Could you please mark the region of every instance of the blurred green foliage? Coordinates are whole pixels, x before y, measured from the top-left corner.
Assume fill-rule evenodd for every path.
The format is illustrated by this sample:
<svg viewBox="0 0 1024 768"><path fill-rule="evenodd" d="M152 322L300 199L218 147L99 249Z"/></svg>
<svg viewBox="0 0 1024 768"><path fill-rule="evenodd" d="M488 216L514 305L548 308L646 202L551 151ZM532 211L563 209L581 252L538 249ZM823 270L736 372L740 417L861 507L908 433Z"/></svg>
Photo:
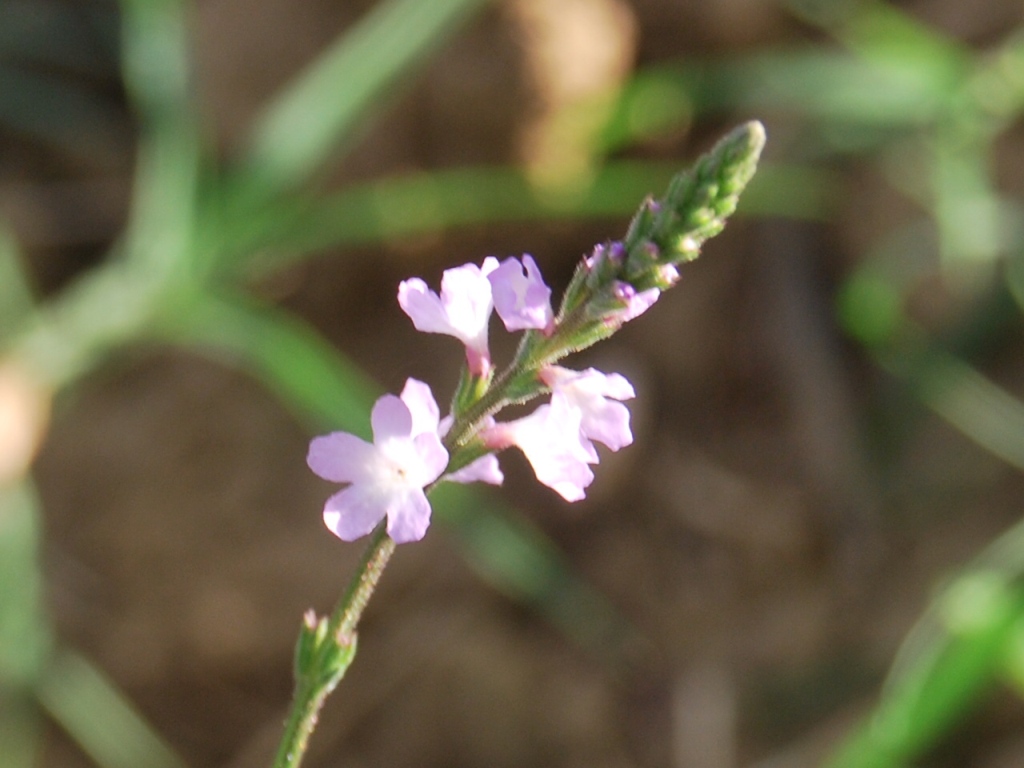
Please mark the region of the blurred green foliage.
<svg viewBox="0 0 1024 768"><path fill-rule="evenodd" d="M922 217L881 233L846 277L837 295L837 317L852 339L857 339L883 370L904 380L923 403L970 439L1013 466L1024 469L1024 404L984 376L971 362L982 358L994 339L1019 326L1021 307L1020 266L1023 250L1018 219L1022 202L1000 191L995 164L996 141L1018 121L1024 104L1024 63L1019 29L990 51L976 52L883 3L823 4L805 17L828 32L838 46L775 51L652 72L662 91L690 101L694 113L741 108L778 116L797 137L790 152L811 165L856 157L871 163L895 189L919 209ZM1024 607L1021 583L1024 543L1020 529L1014 529L946 587L906 643L875 710L827 764L834 768L882 768L912 765L934 748L994 683L1015 680ZM956 309L933 326L914 318L909 309L916 291L929 280L942 283ZM1008 294L1017 299L1017 310L1008 310Z"/></svg>
<svg viewBox="0 0 1024 768"><path fill-rule="evenodd" d="M246 262L255 252L278 246L296 258L311 248L394 237L418 226L434 229L466 222L421 217L403 231L394 215L370 218L371 226L355 227L367 199L356 191L337 201L313 198L301 190L348 146L353 130L368 118L385 92L414 71L462 21L485 4L485 0L445 0L430 4L407 0L382 2L276 98L253 128L248 151L226 171L216 167L202 139L192 83L187 6L176 0L126 0L121 7L121 59L125 86L140 129L133 199L128 227L104 263L51 300L35 308L13 240L0 237L0 319L5 357L33 372L43 390L68 388L122 345L158 340L175 342L208 353L257 377L316 432L335 427L365 433L376 386L300 319L260 303L233 286L256 268ZM40 601L40 577L35 560L38 511L27 485L6 490L0 508L0 597L0 654L3 709L0 718L0 752L11 765L33 765L37 719L32 698L65 729L101 767L182 765L105 676L73 650L50 650L49 633ZM437 514L451 523L483 578L515 598L532 603L594 652L609 648L625 629L619 616L567 568L554 546L516 513L463 488L444 493ZM65 100L59 85L0 70L0 84L26 96L4 101L21 109L7 123L58 143L65 126L94 122L105 113L74 94ZM402 194L383 189L370 194L393 209L396 196L413 210L434 205L421 188ZM635 186L610 203L617 212L627 214L640 194ZM554 215L535 203L523 216ZM493 203L476 216L483 221L500 209ZM473 179L454 192L456 197L474 188ZM65 110L59 115L46 110L51 103Z"/></svg>
<svg viewBox="0 0 1024 768"><path fill-rule="evenodd" d="M579 187L538 191L518 168L465 168L366 182L338 192L316 193L316 178L352 146L356 129L370 119L384 94L410 76L485 0L384 0L272 101L253 127L244 153L221 167L202 135L192 82L187 6L177 0L121 0L120 55L124 84L140 130L131 220L104 264L38 307L27 289L15 242L0 231L0 334L5 355L30 367L48 389L68 388L122 345L161 339L202 351L255 376L311 427L365 431L375 385L303 321L244 293L244 279L322 250L485 222L629 214L643 195L664 185L676 165L614 159L615 152L719 112L752 114L784 127L788 139L755 180L740 212L823 220L846 192L840 163L850 157L866 159L921 215L871 244L838 291L837 318L883 369L906 382L924 403L977 443L1018 468L1024 468L1024 405L976 370L972 328L994 333L1019 325L1019 311L1005 312L1008 297L1024 308L1024 230L1018 224L1021 201L1000 191L994 166L994 145L1019 119L1024 103L1024 30L1014 30L990 50L977 52L882 3L792 3L792 11L827 34L827 42L637 71L622 88L591 146L597 171ZM1020 587L1024 536L1013 530L946 587L906 645L875 711L829 763L837 768L907 765L931 748L996 680L1024 690L1024 596ZM32 765L39 703L104 767L181 764L102 675L73 651L54 649L40 600L36 500L28 480L0 492L0 750L10 765ZM460 487L438 494L438 512L465 545L466 557L494 587L534 605L588 648L608 649L628 631L614 612L567 568L554 546L515 513ZM56 80L4 63L0 65L0 122L56 144L70 145L69 127L98 136L116 132L109 109ZM0 45L90 69L105 53L74 45L75 32L58 12L47 36L30 36L15 7L0 6ZM964 308L951 325L927 328L906 310L917 286L938 275Z"/></svg>

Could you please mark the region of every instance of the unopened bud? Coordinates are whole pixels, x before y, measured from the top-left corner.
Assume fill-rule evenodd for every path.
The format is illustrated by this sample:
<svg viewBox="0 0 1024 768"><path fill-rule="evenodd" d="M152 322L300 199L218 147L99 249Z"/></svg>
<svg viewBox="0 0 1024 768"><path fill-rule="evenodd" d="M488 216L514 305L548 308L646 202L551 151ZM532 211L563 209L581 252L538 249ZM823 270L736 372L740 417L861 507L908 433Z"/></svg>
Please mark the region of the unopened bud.
<svg viewBox="0 0 1024 768"><path fill-rule="evenodd" d="M626 252L624 245L618 241L598 245L585 262L589 272L587 279L587 286L593 291L597 292L620 276Z"/></svg>
<svg viewBox="0 0 1024 768"><path fill-rule="evenodd" d="M657 287L663 291L674 286L680 277L679 273L675 266L671 264L661 265L655 269L655 279Z"/></svg>
<svg viewBox="0 0 1024 768"><path fill-rule="evenodd" d="M619 310L606 314L605 323L616 328L640 315L656 302L661 292L658 288L650 288L638 292L632 285L618 280L613 288L613 294L619 305Z"/></svg>
<svg viewBox="0 0 1024 768"><path fill-rule="evenodd" d="M679 238L676 243L676 249L681 261L694 261L700 254L700 243L690 235L686 235Z"/></svg>

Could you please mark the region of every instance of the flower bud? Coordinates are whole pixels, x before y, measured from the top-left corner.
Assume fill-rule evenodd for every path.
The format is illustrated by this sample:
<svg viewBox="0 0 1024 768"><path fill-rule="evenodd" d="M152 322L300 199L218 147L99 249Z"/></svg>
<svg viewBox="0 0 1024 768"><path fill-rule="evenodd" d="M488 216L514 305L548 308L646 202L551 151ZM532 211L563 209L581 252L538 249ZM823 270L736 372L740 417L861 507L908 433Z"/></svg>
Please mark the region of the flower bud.
<svg viewBox="0 0 1024 768"><path fill-rule="evenodd" d="M625 259L626 251L622 241L613 241L596 246L592 254L584 260L588 270L587 285L593 291L598 291L620 276Z"/></svg>

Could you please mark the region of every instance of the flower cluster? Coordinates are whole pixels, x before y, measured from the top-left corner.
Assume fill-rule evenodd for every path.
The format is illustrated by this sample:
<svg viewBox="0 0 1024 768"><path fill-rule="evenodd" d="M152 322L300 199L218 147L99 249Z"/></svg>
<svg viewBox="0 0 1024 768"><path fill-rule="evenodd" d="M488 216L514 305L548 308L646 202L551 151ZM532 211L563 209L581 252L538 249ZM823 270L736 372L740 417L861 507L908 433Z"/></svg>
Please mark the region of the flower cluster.
<svg viewBox="0 0 1024 768"><path fill-rule="evenodd" d="M550 291L532 257L484 260L445 271L437 294L419 277L401 282L397 301L419 331L454 336L465 346L466 365L447 417L440 419L436 402L426 384L410 378L400 397L385 395L373 408L373 444L341 431L312 441L307 462L317 475L349 485L327 501L324 514L328 528L347 541L366 534L387 518L387 533L397 542L418 540L426 533L431 511L425 493L438 481L502 483L496 452L517 446L531 464L539 481L570 501L582 499L594 476L591 467L598 462L597 442L614 451L633 442L625 400L634 397L633 387L620 375L593 370L575 371L556 365L559 360L612 335L625 323L647 311L679 278L677 266L698 257L702 243L722 230L755 170L765 139L763 126L754 121L734 129L690 169L673 177L662 199L646 199L634 216L623 240L599 245L579 263L555 314ZM500 374L494 372L488 344L489 319L495 310L508 331L524 331L515 359ZM545 393L551 398L524 418L499 423L495 417L507 405L525 403Z"/></svg>
<svg viewBox="0 0 1024 768"><path fill-rule="evenodd" d="M550 301L551 291L544 282L532 257L524 254L521 262L511 257L500 263L493 257L486 258L480 267L470 264L444 271L440 296L428 288L423 280L414 278L401 282L397 298L402 309L412 320L417 330L454 336L465 344L468 368L473 375L482 377L490 374L491 366L488 343L488 327L492 310L496 310L509 331L531 329L550 331L554 320Z"/></svg>
<svg viewBox="0 0 1024 768"><path fill-rule="evenodd" d="M524 254L521 259L488 257L480 266L469 264L444 271L439 295L418 277L403 281L398 288L398 303L418 331L451 335L464 344L469 379L479 385L470 407L440 419L438 406L427 384L410 378L400 396L386 395L376 402L372 415L373 444L341 431L313 439L307 461L313 471L325 479L349 485L328 499L323 514L328 529L347 542L368 534L386 517L388 534L398 543L422 539L432 514L424 490L438 481L502 483L503 478L495 453L510 447L518 447L530 462L539 481L569 501L581 500L594 477L591 467L599 461L595 441L614 451L632 443L628 410L621 401L634 397L633 387L619 374L607 375L594 369L575 371L554 364L555 353L542 358L533 367L514 361L508 372L526 380L529 391L519 402L549 391L550 400L525 417L498 423L492 415L510 400L492 394L491 402L483 402L494 375L487 338L490 316L496 311L507 331L531 331L557 349L561 317L555 318L549 289L532 257ZM623 283L612 286L610 313L603 313L601 323L617 326L648 308L659 296L657 287L638 293ZM601 246L582 265L590 272L606 257L608 248ZM475 457L465 461L456 460L462 450ZM500 391L501 376L492 387ZM448 466L460 467L445 475Z"/></svg>

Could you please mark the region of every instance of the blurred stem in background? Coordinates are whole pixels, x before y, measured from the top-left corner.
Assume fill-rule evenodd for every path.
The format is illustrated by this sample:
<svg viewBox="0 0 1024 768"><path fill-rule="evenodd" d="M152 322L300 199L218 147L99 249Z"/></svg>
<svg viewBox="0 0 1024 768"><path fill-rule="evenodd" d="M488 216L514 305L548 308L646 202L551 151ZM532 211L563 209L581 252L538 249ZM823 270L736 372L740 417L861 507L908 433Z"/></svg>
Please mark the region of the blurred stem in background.
<svg viewBox="0 0 1024 768"><path fill-rule="evenodd" d="M17 483L0 489L0 715L0 747L5 760L14 768L28 768L36 763L36 742L40 729L39 719L31 701L32 685L46 667L52 639L42 608L42 581L37 562L39 535L37 500L29 482Z"/></svg>
<svg viewBox="0 0 1024 768"><path fill-rule="evenodd" d="M925 753L967 713L996 681L1009 678L1020 691L1019 676L1024 664L1021 639L1024 631L1024 591L1020 577L1024 574L1024 523L1020 523L993 543L968 570L946 586L908 636L893 667L880 704L825 766L829 768L898 768L911 764Z"/></svg>
<svg viewBox="0 0 1024 768"><path fill-rule="evenodd" d="M1021 403L978 371L987 344L1019 326L1024 297L1024 231L1017 222L1021 201L1000 193L993 168L995 144L1019 119L1024 103L1024 31L1016 30L986 53L971 50L882 3L789 3L793 11L831 35L836 44L807 45L636 72L606 104L606 119L585 138L595 173L575 189L539 190L516 168L468 168L374 181L323 195L314 188L319 175L354 145L355 129L371 117L384 96L410 77L455 29L485 5L485 0L383 1L268 105L239 158L222 171L199 129L192 80L188 7L174 0L122 0L122 77L140 130L131 220L103 264L45 303L35 305L13 239L0 235L0 419L15 411L27 436L0 466L0 700L0 755L32 764L39 719L33 696L104 768L178 763L104 677L73 652L53 648L39 597L37 502L23 470L46 425L48 401L125 345L168 341L212 355L257 377L312 429L361 429L377 387L305 323L244 293L245 279L332 247L378 242L481 222L628 215L638 195L663 185L674 166L613 159L614 153L723 110L779 116L795 134L792 149L762 171L743 204L746 213L826 220L845 193L841 165L850 157L867 158L922 217L872 244L839 289L838 319L871 358L969 438L1019 468L1024 456ZM904 764L933 747L989 685L1004 679L1021 691L1021 604L1015 569L984 560L954 582L924 622L936 631L915 634L871 722L841 749L837 766ZM610 656L631 630L565 563L554 546L515 512L460 489L444 489L437 516L448 521L482 578L511 597L530 603L584 647ZM71 114L106 132L103 110L57 82L3 66L0 86L20 88L37 110L27 115L0 99L0 119L53 143L74 142ZM937 275L960 308L959 327L930 328L914 322L908 308L916 288ZM112 721L123 744L137 746L117 755L100 736ZM995 548L1019 558L1024 544L1012 533ZM972 323L985 333L962 333Z"/></svg>
<svg viewBox="0 0 1024 768"><path fill-rule="evenodd" d="M449 0L428 4L399 0L382 3L278 97L255 128L250 151L230 176L219 176L200 140L191 76L186 8L175 0L127 1L122 5L122 49L125 85L140 127L135 193L128 227L105 261L47 303L34 308L12 242L2 240L4 369L18 371L18 392L45 405L53 393L70 387L120 346L164 339L206 350L256 375L320 431L326 428L362 429L374 387L302 321L234 294L229 284L210 278L222 275L223 254L246 256L251 244L236 242L257 212L272 221L288 221L296 188L324 167L394 83L409 76L457 25L485 3L480 0ZM4 694L12 703L1 730L5 756L33 763L37 717L26 696L29 691L101 767L134 766L174 767L181 763L101 673L70 651L49 652L34 556L39 513L19 478L45 428L45 416L32 421L2 484L12 489L0 515L0 544L8 551L0 589L11 602L0 605ZM483 577L514 598L531 602L587 647L609 653L625 627L606 603L568 570L554 547L515 514L465 492L448 494L448 515ZM619 198L622 215L628 214L635 201L632 192ZM394 219L380 220L376 238L387 238ZM345 236L335 235L312 235L324 247ZM577 612L572 622L565 621L562 606L572 604ZM20 419L26 411L20 393L14 406ZM199 200L223 203L203 207L204 217L198 217Z"/></svg>

